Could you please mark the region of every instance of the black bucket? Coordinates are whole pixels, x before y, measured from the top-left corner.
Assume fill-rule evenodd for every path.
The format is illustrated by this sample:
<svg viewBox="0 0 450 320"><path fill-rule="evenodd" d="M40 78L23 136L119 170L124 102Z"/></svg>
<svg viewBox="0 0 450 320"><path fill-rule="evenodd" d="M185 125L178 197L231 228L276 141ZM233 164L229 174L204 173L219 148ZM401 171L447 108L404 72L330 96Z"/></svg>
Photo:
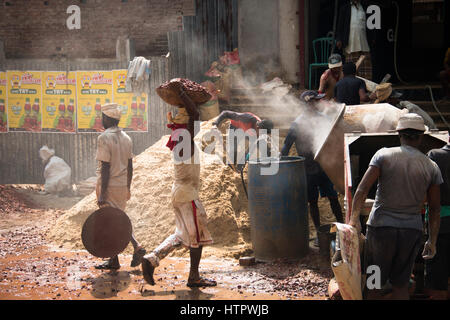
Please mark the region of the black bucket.
<svg viewBox="0 0 450 320"><path fill-rule="evenodd" d="M329 259L330 259L330 252L331 244L336 238L336 234L335 232L331 233L331 229L332 225L322 225L317 232L317 235L319 243L319 251L320 255Z"/></svg>

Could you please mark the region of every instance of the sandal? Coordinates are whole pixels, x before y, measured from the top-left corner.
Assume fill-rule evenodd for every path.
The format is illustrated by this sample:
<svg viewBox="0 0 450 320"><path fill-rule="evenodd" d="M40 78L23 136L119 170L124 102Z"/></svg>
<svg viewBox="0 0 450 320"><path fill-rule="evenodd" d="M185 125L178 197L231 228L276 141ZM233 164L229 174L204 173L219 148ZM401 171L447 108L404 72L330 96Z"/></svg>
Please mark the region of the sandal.
<svg viewBox="0 0 450 320"><path fill-rule="evenodd" d="M140 248L140 249L134 252L130 267L136 267L140 265L142 261L142 259L146 253L146 251L144 248Z"/></svg>
<svg viewBox="0 0 450 320"><path fill-rule="evenodd" d="M144 279L147 283L151 285L155 285L155 280L154 282L153 274L155 269L148 259L143 258L142 261L142 272Z"/></svg>
<svg viewBox="0 0 450 320"><path fill-rule="evenodd" d="M217 282L213 280L210 280L205 278L201 278L197 280L192 282L190 281L188 281L187 286L191 288L208 287L212 287L217 286Z"/></svg>
<svg viewBox="0 0 450 320"><path fill-rule="evenodd" d="M95 266L95 269L102 270L116 270L120 269L120 264L117 262L113 262L110 260L108 260L108 261L100 265Z"/></svg>

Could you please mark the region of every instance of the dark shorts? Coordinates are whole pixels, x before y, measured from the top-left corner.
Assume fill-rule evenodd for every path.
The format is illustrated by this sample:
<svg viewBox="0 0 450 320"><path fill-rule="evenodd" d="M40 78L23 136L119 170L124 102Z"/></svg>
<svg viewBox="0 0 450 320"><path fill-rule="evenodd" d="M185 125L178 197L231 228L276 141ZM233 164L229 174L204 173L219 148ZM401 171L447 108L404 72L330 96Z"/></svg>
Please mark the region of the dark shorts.
<svg viewBox="0 0 450 320"><path fill-rule="evenodd" d="M430 260L425 260L425 287L429 289L441 291L448 291L448 279L450 276L450 233L445 234L439 234L436 246L436 254L434 258Z"/></svg>
<svg viewBox="0 0 450 320"><path fill-rule="evenodd" d="M384 286L388 279L393 286L402 287L408 284L411 276L416 258L422 245L422 231L412 229L408 229L388 227L373 227L367 226L366 242L365 247L365 268L372 265L379 266L381 274L381 286Z"/></svg>
<svg viewBox="0 0 450 320"><path fill-rule="evenodd" d="M330 180L326 174L322 171L321 173L311 175L307 175L308 202L316 202L319 197L319 190L321 197L338 197L337 193L334 189L333 183Z"/></svg>

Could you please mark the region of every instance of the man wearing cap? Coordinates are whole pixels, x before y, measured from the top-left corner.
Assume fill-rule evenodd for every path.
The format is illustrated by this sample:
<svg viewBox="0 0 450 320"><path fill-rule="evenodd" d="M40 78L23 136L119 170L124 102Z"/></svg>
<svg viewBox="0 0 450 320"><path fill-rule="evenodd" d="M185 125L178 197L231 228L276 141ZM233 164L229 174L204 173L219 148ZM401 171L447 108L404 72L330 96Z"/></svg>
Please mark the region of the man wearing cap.
<svg viewBox="0 0 450 320"><path fill-rule="evenodd" d="M375 182L378 181L375 201L367 223L365 251L366 266L378 266L381 273L381 287L386 286L388 279L392 285L392 299L409 300L408 286L415 260L422 244L423 225L421 213L424 199L427 199L430 215L429 236L422 253L423 259L432 259L436 253L436 246L440 221L440 185L444 182L438 165L418 150L426 130L423 119L416 114L406 114L400 118L397 128L399 134L401 146L392 148L383 148L374 155L353 199L352 210L350 225L361 231L360 213L370 190ZM367 299L376 299L381 298L380 290L368 290Z"/></svg>
<svg viewBox="0 0 450 320"><path fill-rule="evenodd" d="M130 137L118 127L120 120L121 112L117 104L106 104L101 107L103 125L106 130L98 137L96 159L98 161L97 172L98 181L97 179L96 193L99 207L111 206L120 210L125 211L126 205L131 196L130 190L133 172L132 159L132 141ZM146 252L132 236L131 240L134 250L133 258L131 263L131 267L135 267L139 266ZM106 263L95 267L99 269L116 270L120 268L118 256L110 258Z"/></svg>
<svg viewBox="0 0 450 320"><path fill-rule="evenodd" d="M218 127L224 120L230 120L229 130L232 131L240 129L251 136L256 136L258 141L269 140L271 139L266 135L260 136L260 129L265 130L269 133L273 129L274 125L271 120L262 120L256 115L249 112L241 113L230 111L223 111L212 125ZM254 150L256 146L250 146L246 148L244 143L239 144L237 137L235 135L232 149L228 150L230 152L229 157L234 159L233 165L229 165L239 171L244 167L245 160L249 157L249 150ZM240 150L244 149L245 147L245 159L238 159L237 158Z"/></svg>
<svg viewBox="0 0 450 320"><path fill-rule="evenodd" d="M325 98L328 100L334 99L334 90L336 83L344 77L343 70L342 57L338 54L334 54L330 56L328 66L329 64L329 69L324 72L321 77L320 80L319 94L325 94Z"/></svg>
<svg viewBox="0 0 450 320"><path fill-rule="evenodd" d="M437 129L437 128L432 118L422 109L418 106L408 101L400 101L402 94L392 89L392 83L385 83L376 86L375 94L376 98L375 104L386 102L400 109L407 109L410 113L414 113L420 115L423 119L426 126L430 129Z"/></svg>
<svg viewBox="0 0 450 320"><path fill-rule="evenodd" d="M432 259L425 262L425 292L430 295L431 299L440 300L445 300L450 299L448 292L449 285L448 280L450 276L450 143L440 149L431 150L428 154L429 158L436 162L440 169L443 177L444 182L441 186L440 191L441 198L440 227L436 247L436 256Z"/></svg>
<svg viewBox="0 0 450 320"><path fill-rule="evenodd" d="M343 68L344 78L337 83L335 87L335 100L340 103L344 103L347 105L358 105L362 103L370 101L367 91L366 85L364 81L356 77L356 65L352 62L345 64Z"/></svg>
<svg viewBox="0 0 450 320"><path fill-rule="evenodd" d="M212 125L219 126L224 120L230 120L230 124L229 128L234 130L241 129L245 132L249 131L251 129L255 130L255 134L259 129L264 129L269 130L273 129L273 122L270 120L261 120L258 116L254 114L249 112L241 113L230 111L223 111Z"/></svg>
<svg viewBox="0 0 450 320"><path fill-rule="evenodd" d="M300 98L305 105L304 111L292 124L285 141L283 148L281 152L281 156L288 156L291 148L294 143L296 147L298 155L305 158L305 165L307 180L308 203L309 203L310 214L316 229L318 232L320 225L320 214L318 205L319 193L323 197L327 197L330 203L330 207L338 222L343 222L342 210L338 199L338 195L335 190L332 183L319 164L314 159L314 153L311 143L313 139L310 134L315 134L306 128L311 128L311 119L319 117L319 108L318 103L326 96L313 91L305 91ZM315 244L318 245L317 238Z"/></svg>

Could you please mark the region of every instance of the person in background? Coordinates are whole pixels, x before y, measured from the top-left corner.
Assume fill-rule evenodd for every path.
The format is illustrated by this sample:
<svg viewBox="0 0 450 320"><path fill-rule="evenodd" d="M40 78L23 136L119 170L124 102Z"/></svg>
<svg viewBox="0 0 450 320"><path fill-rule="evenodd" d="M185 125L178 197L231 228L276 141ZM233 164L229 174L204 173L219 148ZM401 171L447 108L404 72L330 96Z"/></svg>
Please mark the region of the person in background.
<svg viewBox="0 0 450 320"><path fill-rule="evenodd" d="M400 101L402 94L393 90L391 83L385 83L376 86L375 94L376 98L375 104L382 103L388 103L400 109L407 109L410 113L414 113L420 115L423 119L426 126L430 129L438 129L434 122L432 118L422 109L418 106L408 101Z"/></svg>
<svg viewBox="0 0 450 320"><path fill-rule="evenodd" d="M328 62L329 69L324 72L321 77L320 80L319 94L325 94L326 99L330 100L334 98L334 89L338 81L344 77L343 70L343 65L341 56L338 54L334 54L329 57L329 64Z"/></svg>
<svg viewBox="0 0 450 320"><path fill-rule="evenodd" d="M144 256L142 263L142 271L144 279L149 285L155 285L154 276L155 269L160 265L160 261L176 249L184 247L189 249L190 255L190 270L187 282L187 287L211 287L217 285L216 281L201 277L199 273L199 266L201 259L203 247L212 244L213 240L207 226L207 217L206 212L199 198L200 184L200 160L196 154L196 147L194 139L196 133L194 124L200 117L197 106L185 92L181 83L174 81L173 85L175 92L183 104L178 107L186 109L187 117L178 118L177 124L185 128L172 128L171 144L166 145L171 149L174 160L174 182L172 188L171 200L174 211L176 228L174 233L168 237L148 255ZM185 147L178 151L176 145L183 142L187 134L189 137L190 153L185 152ZM183 135L178 135L177 130L183 130ZM173 139L175 134L179 138Z"/></svg>
<svg viewBox="0 0 450 320"><path fill-rule="evenodd" d="M440 72L439 77L441 81L443 90L443 94L444 96L443 100L450 100L449 82L450 78L450 48L448 48L444 59L444 70Z"/></svg>
<svg viewBox="0 0 450 320"><path fill-rule="evenodd" d="M343 223L343 216L341 206L338 199L338 195L334 188L332 183L319 164L314 159L314 154L311 147L311 137L304 133L309 131L304 129L310 127L310 113L317 113L317 103L326 96L323 94L319 94L314 91L305 91L300 98L307 108L292 124L287 136L281 152L281 156L288 156L291 148L295 142L298 155L305 158L305 165L307 181L307 188L309 208L310 214L316 229L318 232L321 225L320 218L320 214L318 205L319 193L323 197L327 197L329 201L331 209L338 222ZM318 240L316 237L314 245L318 246Z"/></svg>
<svg viewBox="0 0 450 320"><path fill-rule="evenodd" d="M364 81L356 77L356 65L352 62L345 64L343 68L344 78L337 83L335 87L335 100L340 103L344 103L347 105L357 105L371 101L367 93L366 85Z"/></svg>
<svg viewBox="0 0 450 320"><path fill-rule="evenodd" d="M355 63L359 60L360 56L364 55L365 59L360 67L357 75L368 80L372 80L372 65L370 52L369 39L372 44L374 43L372 33L367 31L366 12L367 6L359 0L351 0L342 5L339 12L336 34L336 45L339 50L342 50L344 55L346 55L346 62L351 62Z"/></svg>
<svg viewBox="0 0 450 320"><path fill-rule="evenodd" d="M259 129L266 129L269 135L274 126L273 122L270 120L262 120L256 115L252 113L248 112L243 113L239 113L231 111L223 111L216 120L213 125L217 127L225 120L230 120L229 130L236 130L241 129L250 136L255 136L259 140ZM249 155L249 151L243 144L239 144L236 136L233 143L234 148L232 148L233 154L229 154L230 159L232 156L234 160L230 165L234 170L240 171L245 164L245 160ZM245 159L241 159L237 159L238 155L238 150L241 150L241 148L245 148ZM248 149L253 148L250 145Z"/></svg>
<svg viewBox="0 0 450 320"><path fill-rule="evenodd" d="M132 140L127 134L118 127L121 115L121 111L115 103L106 104L101 107L103 125L106 130L98 137L96 159L98 163L97 170L97 178L96 194L99 208L110 206L125 211L127 201L130 199L131 195L130 189L133 175L132 152ZM132 235L131 242L134 249L133 257L131 263L131 267L135 267L139 266L146 252ZM120 269L120 264L117 256L111 258L103 264L95 267L97 269L116 270Z"/></svg>
<svg viewBox="0 0 450 320"><path fill-rule="evenodd" d="M401 146L392 148L383 148L374 155L364 176L354 196L350 221L350 225L361 231L360 214L368 194L374 183L378 181L375 201L367 223L365 251L365 262L367 266L375 265L379 267L381 272L381 285L383 289L389 280L392 285L392 299L405 300L409 299L408 287L415 260L422 245L423 224L422 219L423 200L427 198L430 214L430 230L428 240L425 244L422 255L424 259L432 259L435 254L440 221L440 185L444 182L438 165L431 160L418 149L422 141L423 135L426 129L422 118L416 114L407 114L401 117L396 128L399 134ZM374 289L368 291L367 299L382 299L381 291Z"/></svg>
<svg viewBox="0 0 450 320"><path fill-rule="evenodd" d="M436 254L433 259L425 261L425 291L432 299L441 300L445 300L450 299L448 281L450 277L450 143L440 149L432 150L428 153L429 158L437 163L441 171L444 182L441 186L440 191L440 200L441 206L439 235L436 244Z"/></svg>
<svg viewBox="0 0 450 320"><path fill-rule="evenodd" d="M243 113L239 113L231 111L223 111L212 125L219 126L224 120L231 120L229 128L234 130L241 129L245 132L249 131L250 129L254 129L256 133L260 129L264 129L269 130L273 129L273 122L270 120L262 120L256 115L252 113L248 112Z"/></svg>
<svg viewBox="0 0 450 320"><path fill-rule="evenodd" d="M39 151L40 156L45 167L44 171L45 185L44 184L45 191L39 193L44 194L56 194L59 196L72 195L73 193L71 182L71 168L64 160L59 157L55 156L55 149L49 149L45 144Z"/></svg>

